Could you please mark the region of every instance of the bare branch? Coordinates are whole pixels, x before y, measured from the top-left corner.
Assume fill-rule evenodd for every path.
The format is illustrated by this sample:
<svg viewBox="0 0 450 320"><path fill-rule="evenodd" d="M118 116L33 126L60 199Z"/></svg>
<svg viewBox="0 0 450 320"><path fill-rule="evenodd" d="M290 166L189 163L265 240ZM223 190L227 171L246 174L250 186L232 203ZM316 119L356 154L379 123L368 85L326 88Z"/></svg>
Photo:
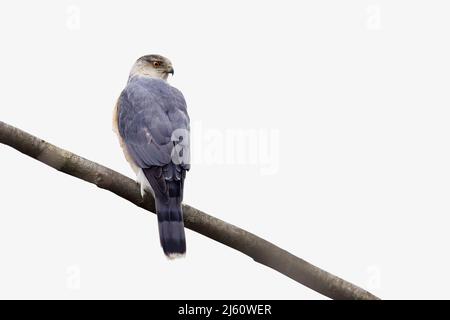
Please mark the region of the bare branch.
<svg viewBox="0 0 450 320"><path fill-rule="evenodd" d="M235 249L249 256L257 262L267 266L320 293L333 299L367 299L372 300L378 298L365 290L327 272L257 236L249 232L216 218L188 205L183 205L185 225L188 228ZM140 189L136 182L115 171L55 146L12 126L0 121L0 142L9 146L60 171L96 185L100 188L110 191L144 209L154 213L154 199L148 193L143 199L140 194Z"/></svg>

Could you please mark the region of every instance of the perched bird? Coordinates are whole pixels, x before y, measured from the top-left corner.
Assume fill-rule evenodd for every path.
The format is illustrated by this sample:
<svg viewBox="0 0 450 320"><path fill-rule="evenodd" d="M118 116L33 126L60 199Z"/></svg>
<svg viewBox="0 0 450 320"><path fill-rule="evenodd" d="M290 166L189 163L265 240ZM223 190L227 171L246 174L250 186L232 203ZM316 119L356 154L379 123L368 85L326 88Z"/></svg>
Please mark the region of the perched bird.
<svg viewBox="0 0 450 320"><path fill-rule="evenodd" d="M117 134L125 156L136 175L143 197L145 191L151 192L155 199L161 245L166 256L173 258L185 254L186 246L182 207L184 181L186 172L190 168L189 131L189 119L185 99L180 91L167 83L168 74L175 74L172 64L166 57L151 54L141 57L134 64L131 70L127 84L120 96L115 107L113 124L114 130Z"/></svg>

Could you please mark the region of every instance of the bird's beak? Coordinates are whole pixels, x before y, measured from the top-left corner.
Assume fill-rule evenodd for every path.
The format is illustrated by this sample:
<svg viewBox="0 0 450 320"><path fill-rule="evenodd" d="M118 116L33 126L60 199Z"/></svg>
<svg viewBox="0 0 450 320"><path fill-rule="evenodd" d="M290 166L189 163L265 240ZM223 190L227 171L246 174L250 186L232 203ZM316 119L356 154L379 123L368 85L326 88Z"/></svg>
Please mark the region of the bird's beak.
<svg viewBox="0 0 450 320"><path fill-rule="evenodd" d="M167 73L170 73L173 77L174 73L174 68L171 66L169 66L167 70Z"/></svg>

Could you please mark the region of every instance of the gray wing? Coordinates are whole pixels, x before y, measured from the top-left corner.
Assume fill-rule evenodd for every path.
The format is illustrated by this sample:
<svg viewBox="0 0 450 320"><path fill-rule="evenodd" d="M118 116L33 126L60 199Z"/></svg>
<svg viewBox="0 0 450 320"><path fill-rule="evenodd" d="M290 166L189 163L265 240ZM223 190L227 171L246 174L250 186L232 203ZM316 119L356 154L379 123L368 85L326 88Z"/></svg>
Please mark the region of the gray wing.
<svg viewBox="0 0 450 320"><path fill-rule="evenodd" d="M186 103L182 93L162 80L147 78L131 79L119 98L119 121L118 125L120 134L124 140L130 154L140 168L148 168L152 166L163 166L172 162L172 154L175 145L181 145L185 156L181 164L184 169L189 169L189 161L186 161L186 152L189 153L189 117L187 113Z"/></svg>

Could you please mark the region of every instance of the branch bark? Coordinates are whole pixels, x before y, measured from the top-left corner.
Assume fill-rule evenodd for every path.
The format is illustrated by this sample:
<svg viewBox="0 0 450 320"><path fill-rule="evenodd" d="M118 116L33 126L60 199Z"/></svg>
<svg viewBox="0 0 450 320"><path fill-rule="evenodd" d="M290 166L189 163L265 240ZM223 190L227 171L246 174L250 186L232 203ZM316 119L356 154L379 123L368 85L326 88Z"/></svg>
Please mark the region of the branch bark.
<svg viewBox="0 0 450 320"><path fill-rule="evenodd" d="M332 299L358 299L377 300L376 296L357 286L329 273L259 237L247 231L223 221L186 204L183 205L185 226L190 229L246 254L257 262L267 266L320 293ZM154 213L155 209L153 196L147 194L142 199L138 184L131 179L113 170L62 149L12 126L0 121L0 142L52 167L57 170L94 184L100 188L107 190L131 202L137 206Z"/></svg>

